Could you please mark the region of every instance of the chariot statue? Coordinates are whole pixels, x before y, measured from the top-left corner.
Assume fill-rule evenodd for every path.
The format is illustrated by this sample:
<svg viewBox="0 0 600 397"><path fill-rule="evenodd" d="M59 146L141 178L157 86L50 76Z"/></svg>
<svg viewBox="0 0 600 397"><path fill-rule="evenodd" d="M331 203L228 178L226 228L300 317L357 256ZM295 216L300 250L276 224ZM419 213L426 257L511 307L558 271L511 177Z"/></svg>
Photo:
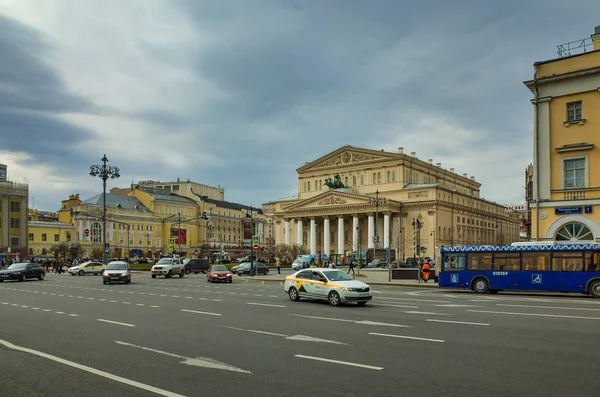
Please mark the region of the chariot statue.
<svg viewBox="0 0 600 397"><path fill-rule="evenodd" d="M331 178L326 178L324 184L330 188L328 189L340 189L345 187L343 183L339 174L336 174L333 179Z"/></svg>

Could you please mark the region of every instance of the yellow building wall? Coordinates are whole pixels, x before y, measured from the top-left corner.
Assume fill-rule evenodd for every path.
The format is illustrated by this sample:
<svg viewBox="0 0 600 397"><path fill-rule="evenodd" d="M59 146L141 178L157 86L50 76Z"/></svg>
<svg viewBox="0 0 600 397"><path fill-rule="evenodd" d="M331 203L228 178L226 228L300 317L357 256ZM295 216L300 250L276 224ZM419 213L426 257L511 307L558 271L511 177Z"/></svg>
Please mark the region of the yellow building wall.
<svg viewBox="0 0 600 397"><path fill-rule="evenodd" d="M577 71L598 67L600 64L600 51L593 51L595 52L585 54L580 56L568 57L556 60L549 63L543 63L538 66L536 77L539 79L556 75Z"/></svg>
<svg viewBox="0 0 600 397"><path fill-rule="evenodd" d="M33 252L34 255L41 255L43 249L47 249L48 255L51 247L63 243L67 243L67 234L70 233L70 244L75 243L76 235L75 227L71 225L61 225L61 227L50 225L39 226L30 224L28 231L28 239L30 252ZM47 239L42 238L45 234ZM58 236L58 240L56 240L56 236Z"/></svg>

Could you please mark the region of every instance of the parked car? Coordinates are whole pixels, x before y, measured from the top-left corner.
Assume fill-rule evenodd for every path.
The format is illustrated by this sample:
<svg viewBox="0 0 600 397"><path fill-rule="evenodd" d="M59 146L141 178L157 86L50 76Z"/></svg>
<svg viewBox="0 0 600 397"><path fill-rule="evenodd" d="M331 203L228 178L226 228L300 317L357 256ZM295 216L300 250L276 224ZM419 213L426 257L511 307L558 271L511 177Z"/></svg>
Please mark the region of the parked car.
<svg viewBox="0 0 600 397"><path fill-rule="evenodd" d="M292 264L291 267L293 271L297 271L302 269L302 267L303 263L301 259L295 259Z"/></svg>
<svg viewBox="0 0 600 397"><path fill-rule="evenodd" d="M182 278L185 272L183 263L179 257L173 258L162 258L152 267L151 272L151 277L155 279L158 275L162 275L166 278L170 278L174 275L179 275L180 278Z"/></svg>
<svg viewBox="0 0 600 397"><path fill-rule="evenodd" d="M260 275L260 274L265 275L267 275L269 271L268 267L263 263L259 262L254 262L253 265L255 274ZM236 270L238 275L243 275L247 274L250 275L251 273L251 264L250 262L246 262L238 267Z"/></svg>
<svg viewBox="0 0 600 397"><path fill-rule="evenodd" d="M370 268L377 268L379 267L386 268L388 264L387 263L384 259L373 259L372 261L368 263L367 267Z"/></svg>
<svg viewBox="0 0 600 397"><path fill-rule="evenodd" d="M45 274L43 267L40 264L31 262L32 263L15 263L11 265L6 269L0 271L0 282L11 280L15 280L24 281L31 278L36 278L40 280L44 280Z"/></svg>
<svg viewBox="0 0 600 397"><path fill-rule="evenodd" d="M201 272L205 274L206 274L209 269L209 260L207 259L190 259L186 264L184 260L185 267L184 265L185 273L185 274L189 274L192 272L196 274L200 273Z"/></svg>
<svg viewBox="0 0 600 397"><path fill-rule="evenodd" d="M67 271L73 276L77 275L82 276L86 274L98 275L102 274L106 266L104 263L91 261L89 262L85 262L81 264L74 266L70 267Z"/></svg>
<svg viewBox="0 0 600 397"><path fill-rule="evenodd" d="M217 282L222 281L227 283L232 283L232 273L226 266L222 265L213 265L208 269L207 274L207 282Z"/></svg>
<svg viewBox="0 0 600 397"><path fill-rule="evenodd" d="M238 269L243 266L248 265L250 265L250 262L246 262L244 261L239 264L239 265L234 266L229 270L234 274L236 274Z"/></svg>
<svg viewBox="0 0 600 397"><path fill-rule="evenodd" d="M372 291L369 285L363 282L356 280L345 272L334 269L306 269L295 273L287 277L284 283L284 290L292 301L297 301L302 298L325 300L334 306L338 306L343 303L356 303L360 306L364 305L372 299Z"/></svg>
<svg viewBox="0 0 600 397"><path fill-rule="evenodd" d="M107 265L105 270L103 274L103 284L109 284L112 282L123 282L128 285L131 281L131 272L128 263L123 261L112 261Z"/></svg>

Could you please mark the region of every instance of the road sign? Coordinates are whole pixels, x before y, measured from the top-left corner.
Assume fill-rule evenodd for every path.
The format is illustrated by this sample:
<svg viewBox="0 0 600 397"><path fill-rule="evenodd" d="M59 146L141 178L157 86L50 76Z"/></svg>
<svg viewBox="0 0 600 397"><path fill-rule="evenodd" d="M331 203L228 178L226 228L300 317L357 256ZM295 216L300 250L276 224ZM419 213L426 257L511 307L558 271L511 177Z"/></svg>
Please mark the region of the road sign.
<svg viewBox="0 0 600 397"><path fill-rule="evenodd" d="M170 244L169 247L168 253L171 254L174 252L174 244Z"/></svg>
<svg viewBox="0 0 600 397"><path fill-rule="evenodd" d="M171 245L175 244L177 240L175 239L177 238L170 238L170 243Z"/></svg>
<svg viewBox="0 0 600 397"><path fill-rule="evenodd" d="M110 244L109 243L105 243L104 246L105 250L108 250L110 246Z"/></svg>
<svg viewBox="0 0 600 397"><path fill-rule="evenodd" d="M256 244L253 246L253 250L256 251L260 250L259 249L259 245L257 244Z"/></svg>
<svg viewBox="0 0 600 397"><path fill-rule="evenodd" d="M260 244L260 237L259 235L256 235L252 236L252 244L256 245L259 244Z"/></svg>
<svg viewBox="0 0 600 397"><path fill-rule="evenodd" d="M85 236L89 236L90 232L90 231L89 229L85 229L84 232Z"/></svg>

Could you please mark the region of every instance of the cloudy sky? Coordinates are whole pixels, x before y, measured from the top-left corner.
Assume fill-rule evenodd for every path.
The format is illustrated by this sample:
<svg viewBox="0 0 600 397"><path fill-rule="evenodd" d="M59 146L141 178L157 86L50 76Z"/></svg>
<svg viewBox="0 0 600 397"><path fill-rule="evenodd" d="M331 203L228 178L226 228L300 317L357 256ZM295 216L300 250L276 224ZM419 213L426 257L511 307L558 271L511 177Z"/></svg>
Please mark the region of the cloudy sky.
<svg viewBox="0 0 600 397"><path fill-rule="evenodd" d="M533 62L556 57L556 45L588 37L600 22L600 3L596 0L506 0L502 1L440 0L405 1L397 0L167 0L0 0L0 163L8 164L10 179L30 183L30 205L46 210L59 209L60 201L76 191L86 198L101 191L101 181L88 175L90 164L97 164L104 153L122 170L118 186L145 179L173 180L179 177L226 187L226 199L255 205L296 194L296 168L346 144L393 151L400 146L464 174L474 175L482 184L483 197L502 203L523 203L524 168L532 159L532 110L529 91L521 82L531 78Z"/></svg>

